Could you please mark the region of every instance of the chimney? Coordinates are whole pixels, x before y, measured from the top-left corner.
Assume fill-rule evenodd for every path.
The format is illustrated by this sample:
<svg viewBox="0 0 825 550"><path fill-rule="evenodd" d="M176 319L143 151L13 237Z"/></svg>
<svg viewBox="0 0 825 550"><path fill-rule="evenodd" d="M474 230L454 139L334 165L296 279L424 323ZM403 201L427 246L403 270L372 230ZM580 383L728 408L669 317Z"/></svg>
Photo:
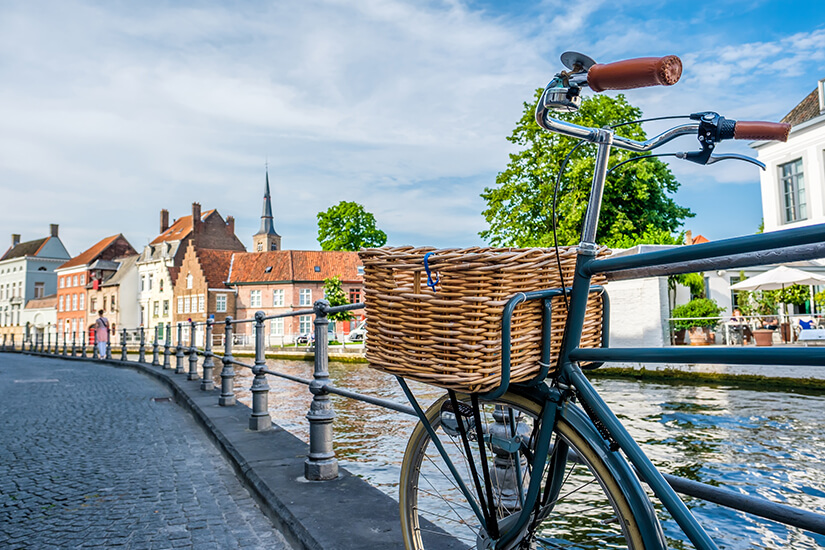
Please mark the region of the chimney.
<svg viewBox="0 0 825 550"><path fill-rule="evenodd" d="M165 232L169 227L169 211L163 208L160 212L160 233Z"/></svg>
<svg viewBox="0 0 825 550"><path fill-rule="evenodd" d="M53 237L57 238L58 236L58 224L50 224L50 236Z"/></svg>
<svg viewBox="0 0 825 550"><path fill-rule="evenodd" d="M13 247L17 246L20 242L21 238L21 234L13 234L11 235L12 239L12 247Z"/></svg>
<svg viewBox="0 0 825 550"><path fill-rule="evenodd" d="M818 81L818 91L819 107L820 113L825 113L825 79L823 79Z"/></svg>
<svg viewBox="0 0 825 550"><path fill-rule="evenodd" d="M692 235L692 231L688 229L685 233L685 245L692 245L693 243Z"/></svg>
<svg viewBox="0 0 825 550"><path fill-rule="evenodd" d="M192 215L193 233L197 233L200 231L201 217L201 205L195 201L192 205Z"/></svg>
<svg viewBox="0 0 825 550"><path fill-rule="evenodd" d="M235 220L233 216L227 216L226 220L226 224L227 230L230 236L234 236L235 230Z"/></svg>

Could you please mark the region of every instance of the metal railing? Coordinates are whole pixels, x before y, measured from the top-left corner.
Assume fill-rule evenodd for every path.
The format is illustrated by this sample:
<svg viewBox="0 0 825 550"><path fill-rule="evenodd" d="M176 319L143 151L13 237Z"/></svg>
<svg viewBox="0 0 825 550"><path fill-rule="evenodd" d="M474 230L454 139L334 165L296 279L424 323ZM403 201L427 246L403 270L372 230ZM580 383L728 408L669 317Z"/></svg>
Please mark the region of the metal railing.
<svg viewBox="0 0 825 550"><path fill-rule="evenodd" d="M235 366L250 369L254 376L251 388L252 410L249 420L249 430L264 431L272 429L268 400L269 388L266 376L270 375L308 386L313 399L306 417L309 423L309 452L304 464L305 479L316 481L332 480L338 478L338 465L333 446L333 424L335 413L329 395L333 394L380 406L415 417L415 411L407 405L362 394L334 386L330 381L328 368L329 352L326 335L329 314L365 308L363 303L332 307L324 300L319 300L309 309L269 316L259 310L254 318L236 320L229 317L219 324L210 319L205 322L189 322L189 346L183 342L184 323L177 323L177 339L173 344L170 324L165 326L165 339L156 326L151 345L151 365L172 371L171 356L176 356L174 374L186 374L188 380L201 380L200 391L215 390L213 379L214 357L218 357L223 364L218 401L219 406L234 406L237 402L235 392ZM708 484L666 474L665 479L679 493L825 536L825 516ZM266 368L264 321L300 315L314 315L314 371L311 380ZM62 349L56 336L53 342L48 332L17 350L13 336L9 343L4 334L1 351L27 351L61 356L88 357L86 333L76 334L62 333ZM234 326L254 322L255 359L253 364L244 363L233 356ZM145 329L137 330L138 361L147 364L147 347ZM215 324L223 326L223 354L213 351ZM127 330L120 329L120 361L127 361ZM197 326L205 326L204 345L202 349L195 346ZM106 347L106 357L111 360L112 346L111 340ZM198 356L203 356L202 378L198 371ZM98 358L98 346L93 346L92 357Z"/></svg>

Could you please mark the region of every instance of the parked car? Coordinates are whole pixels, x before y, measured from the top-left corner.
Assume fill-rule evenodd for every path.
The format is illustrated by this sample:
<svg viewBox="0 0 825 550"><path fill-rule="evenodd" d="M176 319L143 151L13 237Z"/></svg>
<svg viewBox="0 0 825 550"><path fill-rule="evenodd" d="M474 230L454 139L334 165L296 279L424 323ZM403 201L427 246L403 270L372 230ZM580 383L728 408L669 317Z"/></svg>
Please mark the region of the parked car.
<svg viewBox="0 0 825 550"><path fill-rule="evenodd" d="M295 342L297 344L306 344L314 340L314 333L301 333L296 337Z"/></svg>
<svg viewBox="0 0 825 550"><path fill-rule="evenodd" d="M349 333L347 337L347 341L352 342L364 342L366 335L366 321L362 321L358 326Z"/></svg>

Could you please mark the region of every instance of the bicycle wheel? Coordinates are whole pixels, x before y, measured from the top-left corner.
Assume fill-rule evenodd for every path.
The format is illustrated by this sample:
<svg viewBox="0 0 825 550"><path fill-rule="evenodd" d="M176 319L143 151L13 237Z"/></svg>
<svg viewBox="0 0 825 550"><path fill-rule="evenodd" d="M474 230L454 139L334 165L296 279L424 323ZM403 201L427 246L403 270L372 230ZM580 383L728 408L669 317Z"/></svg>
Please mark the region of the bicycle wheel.
<svg viewBox="0 0 825 550"><path fill-rule="evenodd" d="M499 550L526 548L644 548L643 539L630 507L620 485L588 440L561 417L555 427L546 467L542 473L542 494L527 526L505 547L491 540L420 421L416 427L407 446L402 466L399 496L403 537L407 548L417 550L442 546L448 534L472 548L495 548ZM501 533L513 526L521 509L532 472L529 458L542 405L522 396L508 392L498 400L480 402L480 416L492 490L488 490L482 481L482 499L478 498L471 462L479 473L482 465L473 421L465 417L465 431L473 442L468 456L466 443L462 439L447 395L433 404L427 412L431 424L461 478L472 494L476 504L492 496ZM459 402L470 404L469 395L458 395ZM514 439L524 442L518 451L514 451ZM509 450L505 449L507 436L511 436Z"/></svg>

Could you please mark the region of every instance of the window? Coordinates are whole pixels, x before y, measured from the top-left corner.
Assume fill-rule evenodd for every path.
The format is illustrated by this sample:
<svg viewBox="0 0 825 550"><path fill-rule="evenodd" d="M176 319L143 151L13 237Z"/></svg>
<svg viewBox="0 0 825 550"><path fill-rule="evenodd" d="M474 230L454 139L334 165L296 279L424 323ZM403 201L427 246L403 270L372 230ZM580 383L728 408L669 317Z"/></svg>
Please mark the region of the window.
<svg viewBox="0 0 825 550"><path fill-rule="evenodd" d="M74 275L72 279L72 286L77 286L78 284L78 276L76 275Z"/></svg>
<svg viewBox="0 0 825 550"><path fill-rule="evenodd" d="M183 313L183 299L184 298L180 297L177 300L177 312L180 313L178 314Z"/></svg>
<svg viewBox="0 0 825 550"><path fill-rule="evenodd" d="M60 288L64 288L65 286L65 277L60 277L59 280L59 284Z"/></svg>
<svg viewBox="0 0 825 550"><path fill-rule="evenodd" d="M140 283L140 291L144 291L145 289L145 276L141 276Z"/></svg>
<svg viewBox="0 0 825 550"><path fill-rule="evenodd" d="M148 276L148 290L152 291L153 281L153 276L154 275L150 274Z"/></svg>
<svg viewBox="0 0 825 550"><path fill-rule="evenodd" d="M64 296L60 296L59 299L59 311L62 312L64 311Z"/></svg>
<svg viewBox="0 0 825 550"><path fill-rule="evenodd" d="M163 316L168 316L169 312L169 300L164 300L163 303Z"/></svg>
<svg viewBox="0 0 825 550"><path fill-rule="evenodd" d="M116 308L115 297L114 295L110 297L110 311L114 312Z"/></svg>
<svg viewBox="0 0 825 550"><path fill-rule="evenodd" d="M160 304L158 301L154 301L153 304L153 316L155 317L159 317L160 308Z"/></svg>
<svg viewBox="0 0 825 550"><path fill-rule="evenodd" d="M80 283L81 285L85 285L85 274L81 274L80 277Z"/></svg>
<svg viewBox="0 0 825 550"><path fill-rule="evenodd" d="M186 278L186 287L187 289L191 289L193 286L193 276L189 273Z"/></svg>
<svg viewBox="0 0 825 550"><path fill-rule="evenodd" d="M257 243L256 250L257 252L261 252L263 249L263 244L264 243L261 242Z"/></svg>
<svg viewBox="0 0 825 550"><path fill-rule="evenodd" d="M303 306L307 306L311 305L311 289L300 289L299 294L299 305Z"/></svg>
<svg viewBox="0 0 825 550"><path fill-rule="evenodd" d="M349 290L349 295L350 303L354 303L352 304L359 303L361 300L361 289L359 288L353 288Z"/></svg>
<svg viewBox="0 0 825 550"><path fill-rule="evenodd" d="M162 277L159 281L159 291L162 292L163 292L164 288L164 280Z"/></svg>
<svg viewBox="0 0 825 550"><path fill-rule="evenodd" d="M280 336L284 335L284 319L282 318L271 319L271 334Z"/></svg>
<svg viewBox="0 0 825 550"><path fill-rule="evenodd" d="M227 311L227 298L226 294L216 294L216 312L220 312L222 313Z"/></svg>
<svg viewBox="0 0 825 550"><path fill-rule="evenodd" d="M273 307L284 307L284 295L285 297L284 289L273 289Z"/></svg>
<svg viewBox="0 0 825 550"><path fill-rule="evenodd" d="M205 302L204 295L199 295L198 298L198 311L199 313L203 313L205 308Z"/></svg>
<svg viewBox="0 0 825 550"><path fill-rule="evenodd" d="M187 297L184 297L184 313L190 313L191 311L191 301L189 296L185 296Z"/></svg>
<svg viewBox="0 0 825 550"><path fill-rule="evenodd" d="M72 311L76 311L77 310L78 302L78 296L77 294L73 294L72 297Z"/></svg>
<svg viewBox="0 0 825 550"><path fill-rule="evenodd" d="M251 290L250 295L250 307L261 307L261 290Z"/></svg>
<svg viewBox="0 0 825 550"><path fill-rule="evenodd" d="M781 185L784 201L785 223L788 223L807 219L806 206L802 159L796 160L779 166Z"/></svg>
<svg viewBox="0 0 825 550"><path fill-rule="evenodd" d="M271 249L272 251L276 251L277 249L277 244L274 242L272 242L271 245Z"/></svg>
<svg viewBox="0 0 825 550"><path fill-rule="evenodd" d="M96 298L90 298L90 309L89 311L93 313L96 312Z"/></svg>
<svg viewBox="0 0 825 550"><path fill-rule="evenodd" d="M739 300L739 295L740 291L731 290L731 309L738 308L740 307ZM730 279L729 285L732 286L740 281L742 277L736 276L731 276Z"/></svg>
<svg viewBox="0 0 825 550"><path fill-rule="evenodd" d="M85 294L80 294L79 297L79 304L78 309L82 311L85 309Z"/></svg>
<svg viewBox="0 0 825 550"><path fill-rule="evenodd" d="M312 316L308 315L299 317L299 333L310 333L312 326Z"/></svg>
<svg viewBox="0 0 825 550"><path fill-rule="evenodd" d="M103 303L102 308L105 312L107 309L107 298L105 295L103 298Z"/></svg>

